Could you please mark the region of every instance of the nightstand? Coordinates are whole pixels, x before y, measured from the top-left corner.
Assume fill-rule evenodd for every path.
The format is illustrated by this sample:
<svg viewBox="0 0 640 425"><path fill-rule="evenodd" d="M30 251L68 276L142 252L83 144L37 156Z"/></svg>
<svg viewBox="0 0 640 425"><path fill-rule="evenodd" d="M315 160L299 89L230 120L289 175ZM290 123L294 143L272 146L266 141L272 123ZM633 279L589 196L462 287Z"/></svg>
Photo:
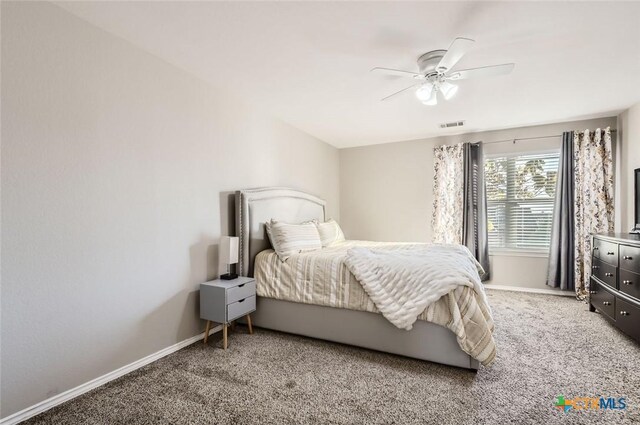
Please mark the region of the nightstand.
<svg viewBox="0 0 640 425"><path fill-rule="evenodd" d="M250 313L256 310L256 284L254 278L244 277L239 277L232 280L223 280L219 279L207 282L200 285L200 306L201 318L207 320L204 341L206 344L210 330L212 321L222 324L223 336L223 348L227 349L227 328L234 320L246 315L249 332L252 335L252 327Z"/></svg>

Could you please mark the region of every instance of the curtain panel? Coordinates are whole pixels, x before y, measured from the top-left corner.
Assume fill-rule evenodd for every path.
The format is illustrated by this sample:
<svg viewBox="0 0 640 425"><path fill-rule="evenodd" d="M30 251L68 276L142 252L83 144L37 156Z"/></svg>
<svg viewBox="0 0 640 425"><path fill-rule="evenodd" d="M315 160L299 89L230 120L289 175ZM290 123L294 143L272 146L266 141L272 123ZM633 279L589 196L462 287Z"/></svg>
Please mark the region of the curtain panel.
<svg viewBox="0 0 640 425"><path fill-rule="evenodd" d="M564 132L561 149L555 197L550 246L548 275L546 285L564 290L575 290L575 218L574 199L575 195L574 184L575 167L574 162L574 132Z"/></svg>
<svg viewBox="0 0 640 425"><path fill-rule="evenodd" d="M465 143L463 149L463 167L464 171L463 186L463 217L462 244L468 248L484 269L484 273L481 277L482 281L490 279L490 271L487 218L487 201L484 177L484 160L482 142L476 143Z"/></svg>
<svg viewBox="0 0 640 425"><path fill-rule="evenodd" d="M591 233L614 232L614 202L612 145L610 127L604 130L598 129L594 132L587 130L575 133L573 142L574 160L574 177L575 191L574 200L575 222L575 289L578 299L586 299L588 291L591 268Z"/></svg>
<svg viewBox="0 0 640 425"><path fill-rule="evenodd" d="M434 148L434 200L432 220L432 228L433 232L432 239L434 243L462 244L463 216L463 202L464 177L463 144L438 146Z"/></svg>

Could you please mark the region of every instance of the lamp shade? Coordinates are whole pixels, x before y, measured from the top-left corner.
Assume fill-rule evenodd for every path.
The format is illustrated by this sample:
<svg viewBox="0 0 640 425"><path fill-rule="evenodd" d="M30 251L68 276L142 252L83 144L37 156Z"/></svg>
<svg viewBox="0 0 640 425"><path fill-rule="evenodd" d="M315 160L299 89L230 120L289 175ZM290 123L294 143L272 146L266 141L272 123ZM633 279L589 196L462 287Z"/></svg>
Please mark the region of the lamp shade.
<svg viewBox="0 0 640 425"><path fill-rule="evenodd" d="M435 88L431 91L429 99L423 100L422 99L422 103L425 105L427 105L432 106L437 105L437 95L438 91L437 88Z"/></svg>
<svg viewBox="0 0 640 425"><path fill-rule="evenodd" d="M458 89L458 86L445 81L440 86L440 90L443 95L447 101L448 100L451 99L456 93Z"/></svg>
<svg viewBox="0 0 640 425"><path fill-rule="evenodd" d="M416 95L419 100L423 102L427 101L431 98L434 86L430 83L426 83L419 87L416 91Z"/></svg>
<svg viewBox="0 0 640 425"><path fill-rule="evenodd" d="M223 236L220 240L220 244L219 248L220 258L221 263L226 264L236 264L238 261L238 252L239 238L235 237Z"/></svg>

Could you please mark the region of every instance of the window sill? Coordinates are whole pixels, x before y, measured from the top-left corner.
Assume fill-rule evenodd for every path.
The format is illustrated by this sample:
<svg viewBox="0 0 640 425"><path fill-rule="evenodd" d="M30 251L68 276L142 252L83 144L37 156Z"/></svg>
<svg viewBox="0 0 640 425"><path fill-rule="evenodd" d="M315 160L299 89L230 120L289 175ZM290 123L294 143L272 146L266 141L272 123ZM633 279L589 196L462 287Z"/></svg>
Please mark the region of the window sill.
<svg viewBox="0 0 640 425"><path fill-rule="evenodd" d="M489 257L519 257L542 258L549 258L549 251L537 251L515 250L490 250Z"/></svg>

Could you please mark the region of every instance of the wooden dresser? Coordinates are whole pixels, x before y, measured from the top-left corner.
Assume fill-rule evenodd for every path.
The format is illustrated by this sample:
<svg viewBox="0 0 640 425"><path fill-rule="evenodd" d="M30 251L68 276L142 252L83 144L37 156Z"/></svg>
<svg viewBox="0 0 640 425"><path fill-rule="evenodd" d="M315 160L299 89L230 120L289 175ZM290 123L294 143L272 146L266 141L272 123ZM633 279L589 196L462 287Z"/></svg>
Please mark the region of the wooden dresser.
<svg viewBox="0 0 640 425"><path fill-rule="evenodd" d="M640 235L630 234L598 234L593 236L592 247L592 273L590 282L589 311L597 310L615 326L635 340L640 342Z"/></svg>

